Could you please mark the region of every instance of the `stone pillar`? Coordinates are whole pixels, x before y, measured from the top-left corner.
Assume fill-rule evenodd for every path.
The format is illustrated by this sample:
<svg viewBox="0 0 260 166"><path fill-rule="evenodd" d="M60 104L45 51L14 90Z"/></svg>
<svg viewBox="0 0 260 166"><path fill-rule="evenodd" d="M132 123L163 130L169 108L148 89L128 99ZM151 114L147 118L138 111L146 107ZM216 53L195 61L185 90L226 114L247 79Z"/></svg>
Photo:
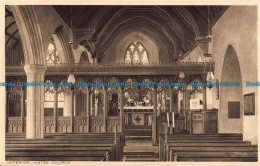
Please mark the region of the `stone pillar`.
<svg viewBox="0 0 260 166"><path fill-rule="evenodd" d="M72 94L70 93L64 93L64 105L63 116L71 116L72 101Z"/></svg>
<svg viewBox="0 0 260 166"><path fill-rule="evenodd" d="M153 145L157 145L158 144L157 141L157 87L154 87L153 96L153 115L152 130L152 143Z"/></svg>
<svg viewBox="0 0 260 166"><path fill-rule="evenodd" d="M29 139L42 139L44 136L44 86L40 86L39 85L35 86L27 86L27 119L26 124L27 122L26 131L26 138ZM44 82L44 77L46 69L47 69L46 66L45 66L28 65L24 67L27 77L27 83L37 83Z"/></svg>

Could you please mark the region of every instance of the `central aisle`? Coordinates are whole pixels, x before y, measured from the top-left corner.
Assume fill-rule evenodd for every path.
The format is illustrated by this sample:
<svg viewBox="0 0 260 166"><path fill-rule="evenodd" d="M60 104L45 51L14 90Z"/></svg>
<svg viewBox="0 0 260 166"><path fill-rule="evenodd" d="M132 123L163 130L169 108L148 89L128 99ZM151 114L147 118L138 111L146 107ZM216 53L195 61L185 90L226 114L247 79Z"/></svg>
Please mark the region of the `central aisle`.
<svg viewBox="0 0 260 166"><path fill-rule="evenodd" d="M141 131L132 131L127 133L132 133L127 136L126 137L126 144L124 147L123 161L133 161L137 162L142 161L159 161L159 155L158 146L153 146L152 143L151 131L139 130Z"/></svg>

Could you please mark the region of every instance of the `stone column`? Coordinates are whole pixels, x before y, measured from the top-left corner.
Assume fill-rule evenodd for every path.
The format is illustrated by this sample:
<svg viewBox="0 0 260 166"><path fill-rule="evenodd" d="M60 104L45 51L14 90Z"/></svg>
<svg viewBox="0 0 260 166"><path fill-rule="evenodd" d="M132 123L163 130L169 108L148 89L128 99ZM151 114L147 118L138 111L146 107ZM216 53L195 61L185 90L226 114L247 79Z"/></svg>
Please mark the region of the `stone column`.
<svg viewBox="0 0 260 166"><path fill-rule="evenodd" d="M29 139L40 139L44 138L44 90L44 86L40 86L38 85L36 86L27 86L27 119L26 124L27 122L26 131L26 138ZM28 65L24 67L27 77L27 83L37 83L44 82L44 77L46 69L47 69L46 66Z"/></svg>

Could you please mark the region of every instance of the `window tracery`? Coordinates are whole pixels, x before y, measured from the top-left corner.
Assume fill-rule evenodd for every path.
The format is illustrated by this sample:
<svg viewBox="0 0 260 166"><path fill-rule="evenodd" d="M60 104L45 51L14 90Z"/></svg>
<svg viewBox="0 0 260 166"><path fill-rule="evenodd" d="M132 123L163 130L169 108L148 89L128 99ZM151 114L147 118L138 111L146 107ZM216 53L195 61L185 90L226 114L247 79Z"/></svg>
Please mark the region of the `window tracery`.
<svg viewBox="0 0 260 166"><path fill-rule="evenodd" d="M46 61L47 65L52 66L52 65L56 65L60 63L59 58L59 54L56 48L56 46L53 39L51 39L51 41L48 46L46 58Z"/></svg>
<svg viewBox="0 0 260 166"><path fill-rule="evenodd" d="M131 43L128 47L125 54L125 64L130 65L138 65L142 64L144 65L149 64L148 55L146 48L143 45L143 44L137 41L135 41Z"/></svg>

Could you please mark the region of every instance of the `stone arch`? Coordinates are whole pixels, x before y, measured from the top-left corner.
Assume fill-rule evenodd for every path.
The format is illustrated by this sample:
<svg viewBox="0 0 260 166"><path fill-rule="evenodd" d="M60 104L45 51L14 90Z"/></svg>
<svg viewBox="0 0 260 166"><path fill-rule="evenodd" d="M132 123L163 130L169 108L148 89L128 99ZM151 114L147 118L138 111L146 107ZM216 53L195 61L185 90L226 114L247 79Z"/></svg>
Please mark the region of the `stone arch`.
<svg viewBox="0 0 260 166"><path fill-rule="evenodd" d="M74 57L75 57L75 63L80 63L81 59L84 54L86 54L87 58L89 63L93 63L93 61L94 61L91 53L85 46L87 45L86 42L87 44L86 40L82 40L84 41L81 41L79 45L78 44L76 49L74 48L72 49Z"/></svg>
<svg viewBox="0 0 260 166"><path fill-rule="evenodd" d="M89 58L87 52L88 51L83 51L81 54L79 62L79 64L85 64L89 63Z"/></svg>
<svg viewBox="0 0 260 166"><path fill-rule="evenodd" d="M243 103L242 78L240 66L237 54L233 46L229 45L228 46L224 57L223 68L222 67L221 82L224 83L240 83L240 85L238 86L220 86L220 96L219 125L219 132L222 133L242 133L243 129L243 121L242 117L243 113L242 108ZM239 102L240 104L240 110L239 114L240 118L229 118L229 113L228 102Z"/></svg>
<svg viewBox="0 0 260 166"><path fill-rule="evenodd" d="M68 33L64 27L62 26L58 26L54 31L54 32L52 36L59 52L61 56L60 55L61 63L75 63L75 59L73 55L72 49L69 43L69 37Z"/></svg>
<svg viewBox="0 0 260 166"><path fill-rule="evenodd" d="M46 64L45 59L45 50L46 50L43 43L43 38L38 18L36 14L36 11L34 6L11 6L12 11L16 22L19 33L21 37L21 41L23 46L25 61L25 65L42 65L42 66Z"/></svg>

